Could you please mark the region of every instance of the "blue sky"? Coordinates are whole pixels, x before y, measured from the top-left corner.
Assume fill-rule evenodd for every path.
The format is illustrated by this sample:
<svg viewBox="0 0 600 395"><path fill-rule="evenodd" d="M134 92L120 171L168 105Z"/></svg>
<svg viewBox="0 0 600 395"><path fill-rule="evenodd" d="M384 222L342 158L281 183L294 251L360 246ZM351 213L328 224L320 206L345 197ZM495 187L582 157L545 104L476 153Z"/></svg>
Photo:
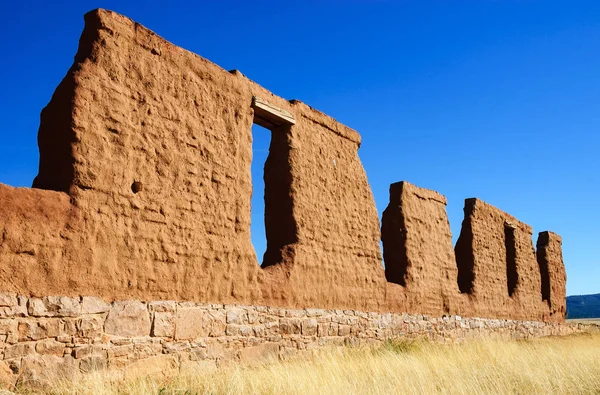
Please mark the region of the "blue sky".
<svg viewBox="0 0 600 395"><path fill-rule="evenodd" d="M30 186L38 165L36 138L40 112L73 61L85 12L100 7L123 13L169 40L228 69L237 69L279 96L303 101L357 130L364 138L359 154L367 172L380 213L387 206L389 184L402 179L447 195L449 217L455 239L460 230L464 198L476 196L532 225L535 232L549 229L562 235L569 294L600 293L600 210L598 197L600 193L600 1L345 1L266 2L228 1L167 2L85 1L65 2L20 1L3 3L0 47L1 125L0 130L0 182L15 186ZM268 142L268 133L255 128L253 178L260 179ZM265 250L259 208L253 217L253 231L257 251ZM256 207L260 206L261 192L253 200Z"/></svg>

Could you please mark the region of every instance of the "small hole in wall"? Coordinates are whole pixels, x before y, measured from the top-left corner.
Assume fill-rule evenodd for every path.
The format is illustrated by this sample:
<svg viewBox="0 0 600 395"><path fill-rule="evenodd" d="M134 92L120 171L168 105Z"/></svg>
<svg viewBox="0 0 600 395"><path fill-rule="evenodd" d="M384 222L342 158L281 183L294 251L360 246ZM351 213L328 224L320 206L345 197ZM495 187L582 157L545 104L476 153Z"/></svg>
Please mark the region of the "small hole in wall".
<svg viewBox="0 0 600 395"><path fill-rule="evenodd" d="M143 190L143 186L141 182L137 181L134 181L131 186L131 189L134 194L138 194L137 193L142 191Z"/></svg>

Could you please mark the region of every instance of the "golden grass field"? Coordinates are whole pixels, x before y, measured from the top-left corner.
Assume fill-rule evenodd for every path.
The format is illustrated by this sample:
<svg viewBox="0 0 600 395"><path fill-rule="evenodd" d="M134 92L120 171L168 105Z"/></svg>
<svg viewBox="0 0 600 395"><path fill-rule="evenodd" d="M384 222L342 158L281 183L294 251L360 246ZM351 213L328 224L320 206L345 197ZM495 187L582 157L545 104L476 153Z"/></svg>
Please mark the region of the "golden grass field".
<svg viewBox="0 0 600 395"><path fill-rule="evenodd" d="M523 341L476 340L454 345L446 345L415 341L389 342L375 348L342 348L321 350L311 355L285 361L272 360L250 365L231 364L221 368L194 372L169 379L144 378L133 381L111 381L108 376L99 373L75 383L58 383L50 392L60 394L282 394L516 394L600 394L600 335L597 330L587 334Z"/></svg>

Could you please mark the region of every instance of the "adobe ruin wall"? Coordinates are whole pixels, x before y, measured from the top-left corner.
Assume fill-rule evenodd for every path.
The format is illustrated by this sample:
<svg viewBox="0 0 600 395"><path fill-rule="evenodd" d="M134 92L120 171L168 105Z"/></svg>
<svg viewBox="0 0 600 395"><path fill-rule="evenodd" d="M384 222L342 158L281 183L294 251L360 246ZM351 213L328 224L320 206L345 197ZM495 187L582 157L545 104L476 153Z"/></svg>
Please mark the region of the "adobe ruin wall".
<svg viewBox="0 0 600 395"><path fill-rule="evenodd" d="M236 71L228 72L202 58L172 44L122 15L97 9L85 15L85 26L73 65L42 112L39 132L40 168L31 190L0 185L0 293L27 298L66 297L71 298L98 297L109 303L124 300L230 304L291 309L335 309L362 312L474 317L561 323L565 317L565 277L560 236L543 231L534 249L531 227L478 199L466 199L462 231L454 249L443 195L404 182L391 185L389 204L380 224L370 185L357 153L361 143L360 134L297 100L279 98ZM252 123L271 129L271 146L265 166L265 221L268 252L257 258L250 238Z"/></svg>

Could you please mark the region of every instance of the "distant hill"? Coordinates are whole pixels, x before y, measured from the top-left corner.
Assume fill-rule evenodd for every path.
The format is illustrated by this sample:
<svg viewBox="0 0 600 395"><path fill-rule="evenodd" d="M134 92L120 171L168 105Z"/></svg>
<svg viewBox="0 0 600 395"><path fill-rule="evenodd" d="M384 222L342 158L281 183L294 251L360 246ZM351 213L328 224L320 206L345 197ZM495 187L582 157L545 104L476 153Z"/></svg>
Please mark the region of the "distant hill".
<svg viewBox="0 0 600 395"><path fill-rule="evenodd" d="M569 296L566 298L567 312L567 319L584 318L600 318L600 294L591 294L589 295L579 295Z"/></svg>

